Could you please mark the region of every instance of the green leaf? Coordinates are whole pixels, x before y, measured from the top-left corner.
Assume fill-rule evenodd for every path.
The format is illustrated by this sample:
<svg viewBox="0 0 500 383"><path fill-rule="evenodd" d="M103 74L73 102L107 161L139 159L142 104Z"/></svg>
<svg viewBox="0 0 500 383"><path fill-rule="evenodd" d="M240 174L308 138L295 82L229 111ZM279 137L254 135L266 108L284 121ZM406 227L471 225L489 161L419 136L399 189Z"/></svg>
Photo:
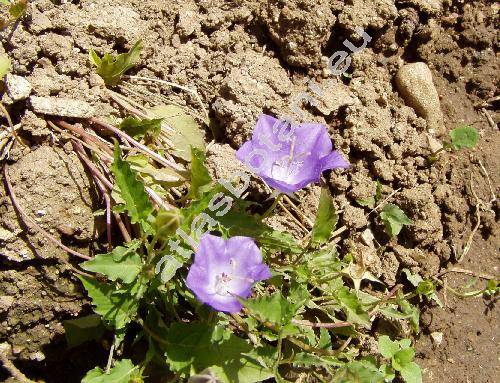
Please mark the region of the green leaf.
<svg viewBox="0 0 500 383"><path fill-rule="evenodd" d="M332 382L341 383L385 383L386 375L379 370L375 364L375 363L369 360L361 360L359 361L354 361L347 363L344 367L340 368L333 378Z"/></svg>
<svg viewBox="0 0 500 383"><path fill-rule="evenodd" d="M367 311L362 305L358 297L355 293L350 291L348 287L344 286L338 290L336 295L339 302L345 311L347 315L347 321L367 326L370 324L370 318Z"/></svg>
<svg viewBox="0 0 500 383"><path fill-rule="evenodd" d="M0 54L0 79L2 79L11 69L11 61L8 55L6 54Z"/></svg>
<svg viewBox="0 0 500 383"><path fill-rule="evenodd" d="M256 238L263 248L271 250L274 250L286 252L294 254L300 254L303 250L301 247L293 237L293 236L288 233L275 230L266 231Z"/></svg>
<svg viewBox="0 0 500 383"><path fill-rule="evenodd" d="M161 239L165 240L169 238L174 235L177 229L182 225L183 217L180 210L174 208L170 210L161 210L158 212L153 225L156 235Z"/></svg>
<svg viewBox="0 0 500 383"><path fill-rule="evenodd" d="M137 302L127 294L121 294L115 291L112 285L102 283L93 278L83 276L79 276L89 296L92 300L92 303L95 307L95 312L101 315L104 321L108 323L113 327L117 329L122 329L130 322L137 312Z"/></svg>
<svg viewBox="0 0 500 383"><path fill-rule="evenodd" d="M375 202L376 204L375 197L372 196L365 199L357 199L356 202L360 205L364 207L368 207L372 209L375 207Z"/></svg>
<svg viewBox="0 0 500 383"><path fill-rule="evenodd" d="M182 374L197 373L207 368L213 371L218 379L225 383L239 382L244 383L252 383L262 381L273 376L272 370L258 361L266 356L270 357L272 350L268 347L255 349L244 340L232 334L227 328L220 326L213 326L203 323L173 323L169 329L165 340L167 344L166 354L167 362L172 370Z"/></svg>
<svg viewBox="0 0 500 383"><path fill-rule="evenodd" d="M378 340L378 345L380 354L384 357L388 359L391 359L400 349L399 343L397 342L392 341L387 335L382 335Z"/></svg>
<svg viewBox="0 0 500 383"><path fill-rule="evenodd" d="M312 244L319 245L328 242L338 220L338 216L335 209L331 196L328 190L324 188L322 188L319 202L318 211L312 230Z"/></svg>
<svg viewBox="0 0 500 383"><path fill-rule="evenodd" d="M191 175L191 185L187 198L199 198L202 194L210 189L212 180L207 169L204 164L206 158L203 151L195 147L191 147L191 167L190 171Z"/></svg>
<svg viewBox="0 0 500 383"><path fill-rule="evenodd" d="M141 39L126 53L119 54L115 57L107 53L100 59L97 54L92 48L89 53L91 62L97 67L97 72L103 79L106 85L111 86L116 86L120 81L123 74L128 70L132 68L139 59L143 45Z"/></svg>
<svg viewBox="0 0 500 383"><path fill-rule="evenodd" d="M9 13L12 18L12 19L17 20L24 14L27 8L27 5L28 1L26 0L18 0L18 1L12 4L9 9Z"/></svg>
<svg viewBox="0 0 500 383"><path fill-rule="evenodd" d="M162 119L138 119L134 117L127 117L120 123L119 128L125 132L130 136L136 139L140 139L148 136L154 139L160 134L161 130L161 125Z"/></svg>
<svg viewBox="0 0 500 383"><path fill-rule="evenodd" d="M397 299L397 303L404 315L408 315L410 322L415 333L419 333L419 320L420 314L419 309L411 304L408 300L404 299L402 293L398 292Z"/></svg>
<svg viewBox="0 0 500 383"><path fill-rule="evenodd" d="M410 270L405 268L405 269L402 270L409 282L415 287L416 287L423 281L422 277L418 274L412 274Z"/></svg>
<svg viewBox="0 0 500 383"><path fill-rule="evenodd" d="M112 252L105 254L98 254L91 260L83 262L81 265L84 270L103 274L113 281L120 279L125 283L129 283L133 282L140 272L143 265L140 257L135 250L138 246L126 248L128 247L117 246Z"/></svg>
<svg viewBox="0 0 500 383"><path fill-rule="evenodd" d="M411 362L403 366L403 367L400 371L401 375L405 381L407 383L422 383L422 373L420 367L415 362Z"/></svg>
<svg viewBox="0 0 500 383"><path fill-rule="evenodd" d="M99 315L92 314L90 315L76 319L63 321L67 343L70 348L74 347L91 340L99 340L105 332L105 328Z"/></svg>
<svg viewBox="0 0 500 383"><path fill-rule="evenodd" d="M174 186L178 185L182 183L182 178L172 169L168 167L164 167L158 168L154 166L149 162L149 158L145 155L141 154L137 154L135 155L130 155L126 157L126 161L131 164L131 169L135 171L140 174L144 178L151 177L157 183L161 184L165 184L168 186ZM151 186L155 188L154 181Z"/></svg>
<svg viewBox="0 0 500 383"><path fill-rule="evenodd" d="M404 225L411 225L412 222L401 209L397 206L389 203L384 206L380 215L381 218L384 223L386 233L392 237L397 236L400 232Z"/></svg>
<svg viewBox="0 0 500 383"><path fill-rule="evenodd" d="M114 367L110 369L109 373L106 374L101 368L97 367L89 371L83 379L81 383L129 383L133 377L133 376L137 374L137 367L135 367L129 359L124 359L116 363Z"/></svg>
<svg viewBox="0 0 500 383"><path fill-rule="evenodd" d="M467 148L472 149L477 145L479 139L479 135L478 130L474 128L469 126L458 127L450 131L451 143L454 150L459 150L463 148Z"/></svg>
<svg viewBox="0 0 500 383"><path fill-rule="evenodd" d="M406 349L402 349L394 354L392 358L392 365L397 371L401 371L405 365L410 364L413 360L415 355L415 351L411 348L404 348Z"/></svg>
<svg viewBox="0 0 500 383"><path fill-rule="evenodd" d="M111 168L115 177L117 190L121 198L124 202L127 211L132 223L140 222L142 224L146 222L153 209L153 207L146 192L143 184L137 180L135 172L131 169L130 164L121 159L121 150L116 142L114 152L114 161Z"/></svg>
<svg viewBox="0 0 500 383"><path fill-rule="evenodd" d="M167 133L173 145L173 149L172 154L186 161L191 161L192 154L191 147L196 148L203 152L205 151L204 135L203 131L197 121L190 115L184 112L182 108L175 105L162 105L154 108L150 111L151 116L155 118L159 118L163 119L163 124L167 125L173 132L168 133L169 129L168 128L164 129Z"/></svg>
<svg viewBox="0 0 500 383"><path fill-rule="evenodd" d="M382 185L380 181L381 180L377 180L376 185L376 191L375 198L375 202L379 202L382 198Z"/></svg>
<svg viewBox="0 0 500 383"><path fill-rule="evenodd" d="M297 306L291 303L286 299L282 295L279 291L272 295L259 297L242 301L245 307L250 310L252 314L258 317L262 321L270 322L279 326L283 326L289 323L297 310Z"/></svg>

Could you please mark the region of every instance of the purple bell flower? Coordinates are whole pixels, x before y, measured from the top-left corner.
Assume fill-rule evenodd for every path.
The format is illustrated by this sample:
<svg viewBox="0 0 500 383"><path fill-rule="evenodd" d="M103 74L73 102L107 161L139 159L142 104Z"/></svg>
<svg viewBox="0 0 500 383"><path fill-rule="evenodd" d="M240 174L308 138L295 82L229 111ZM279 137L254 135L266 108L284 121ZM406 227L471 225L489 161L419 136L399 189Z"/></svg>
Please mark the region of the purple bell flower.
<svg viewBox="0 0 500 383"><path fill-rule="evenodd" d="M240 236L233 237L227 240L209 234L205 234L201 237L199 246L195 254L195 258L186 278L186 283L200 301L207 304L216 310L231 313L239 312L243 307L237 297L246 298L250 296L252 286L257 282L272 277L269 267L262 262L262 256L260 250L251 238Z"/></svg>
<svg viewBox="0 0 500 383"><path fill-rule="evenodd" d="M332 144L325 125L313 123L305 123L294 126L271 116L263 114L259 117L251 139L242 145L236 153L236 157L250 168L264 180L267 184L283 193L292 193L303 188L310 183L319 182L322 172L329 169L348 168L349 164L338 151L332 151Z"/></svg>

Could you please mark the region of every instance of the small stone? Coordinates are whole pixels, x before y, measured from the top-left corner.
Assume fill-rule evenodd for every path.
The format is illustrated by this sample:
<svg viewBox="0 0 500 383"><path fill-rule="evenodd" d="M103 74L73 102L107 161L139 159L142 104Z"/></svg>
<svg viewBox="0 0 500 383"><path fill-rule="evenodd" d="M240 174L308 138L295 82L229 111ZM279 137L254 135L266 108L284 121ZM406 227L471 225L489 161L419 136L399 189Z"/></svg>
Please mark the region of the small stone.
<svg viewBox="0 0 500 383"><path fill-rule="evenodd" d="M29 355L29 358L32 360L40 362L44 360L45 360L46 357L40 350Z"/></svg>
<svg viewBox="0 0 500 383"><path fill-rule="evenodd" d="M442 343L443 339L443 333L441 332L433 332L430 334L432 341L436 346L437 347Z"/></svg>
<svg viewBox="0 0 500 383"><path fill-rule="evenodd" d="M5 228L0 227L0 241L2 242L6 242L12 239L16 236L12 231L4 229Z"/></svg>
<svg viewBox="0 0 500 383"><path fill-rule="evenodd" d="M89 118L95 115L95 110L91 105L84 101L64 98L46 97L31 96L29 101L34 112L42 114L57 116L79 118Z"/></svg>
<svg viewBox="0 0 500 383"><path fill-rule="evenodd" d="M14 302L15 298L12 296L0 296L0 312L7 312Z"/></svg>
<svg viewBox="0 0 500 383"><path fill-rule="evenodd" d="M36 216L38 217L42 217L46 215L46 211L42 209L37 211L36 212Z"/></svg>
<svg viewBox="0 0 500 383"><path fill-rule="evenodd" d="M427 121L428 130L433 130L439 135L444 134L444 129L443 114L440 106L439 95L434 85L431 72L427 64L420 62L405 65L400 68L395 78L397 87L399 92L407 104L415 109L416 113Z"/></svg>
<svg viewBox="0 0 500 383"><path fill-rule="evenodd" d="M22 100L28 98L32 90L32 86L31 86L30 82L23 77L16 75L11 74L7 74L5 79L5 83L7 88L7 92L9 96L14 102Z"/></svg>
<svg viewBox="0 0 500 383"><path fill-rule="evenodd" d="M76 229L70 225L64 224L62 224L57 227L57 229L60 234L67 236L74 236L77 231L77 229Z"/></svg>

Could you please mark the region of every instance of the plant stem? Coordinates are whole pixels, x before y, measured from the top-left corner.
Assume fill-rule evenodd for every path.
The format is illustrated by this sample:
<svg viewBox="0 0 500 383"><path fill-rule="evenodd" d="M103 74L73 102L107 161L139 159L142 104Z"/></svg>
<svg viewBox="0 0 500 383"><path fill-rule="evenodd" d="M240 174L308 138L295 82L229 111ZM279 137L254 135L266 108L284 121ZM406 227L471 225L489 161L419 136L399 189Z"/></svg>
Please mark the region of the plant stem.
<svg viewBox="0 0 500 383"><path fill-rule="evenodd" d="M279 194L274 200L271 206L265 211L263 215L259 216L261 221L270 216L284 195L283 194Z"/></svg>
<svg viewBox="0 0 500 383"><path fill-rule="evenodd" d="M99 120L95 118L90 118L89 121L90 123L98 125L114 133L119 136L144 153L148 155L154 159L159 163L172 169L183 178L187 178L187 171L181 166L174 162L168 160L137 141L119 129L110 124Z"/></svg>

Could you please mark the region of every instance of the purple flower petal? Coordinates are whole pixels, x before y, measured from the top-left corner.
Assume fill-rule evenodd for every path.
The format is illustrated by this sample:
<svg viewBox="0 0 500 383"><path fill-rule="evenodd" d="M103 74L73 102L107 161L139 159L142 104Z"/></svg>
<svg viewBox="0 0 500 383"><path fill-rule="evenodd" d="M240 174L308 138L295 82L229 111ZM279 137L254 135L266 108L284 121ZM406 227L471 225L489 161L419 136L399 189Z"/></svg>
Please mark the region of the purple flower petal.
<svg viewBox="0 0 500 383"><path fill-rule="evenodd" d="M240 311L242 307L237 297L246 298L250 296L252 286L257 282L271 277L271 273L268 267L262 263L262 256L260 250L251 238L245 237L233 237L227 240L205 233L200 240L200 244L195 254L195 258L186 278L186 283L200 301L209 305L217 310L232 313Z"/></svg>
<svg viewBox="0 0 500 383"><path fill-rule="evenodd" d="M349 165L338 152L332 150L332 144L325 126L320 124L312 123L307 123L294 126L287 134L283 133L285 126L273 117L266 115L261 115L257 123L251 140L246 142L236 153L237 158L249 167L273 188L285 193L292 193L312 183L318 182L324 170L336 168L345 168Z"/></svg>
<svg viewBox="0 0 500 383"><path fill-rule="evenodd" d="M333 152L326 156L327 157L322 158L322 166L323 170L333 169L340 168L346 169L350 167L350 165L343 157L339 152L335 151L333 151Z"/></svg>

